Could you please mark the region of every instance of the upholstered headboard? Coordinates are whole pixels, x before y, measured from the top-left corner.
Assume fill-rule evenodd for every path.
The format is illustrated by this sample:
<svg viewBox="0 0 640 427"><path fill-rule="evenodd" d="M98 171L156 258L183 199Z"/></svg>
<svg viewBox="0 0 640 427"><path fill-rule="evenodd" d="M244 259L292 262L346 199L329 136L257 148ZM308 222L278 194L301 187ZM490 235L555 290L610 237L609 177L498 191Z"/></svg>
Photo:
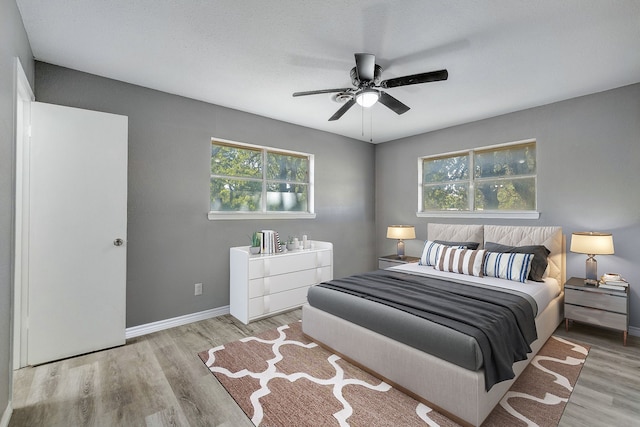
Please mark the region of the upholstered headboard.
<svg viewBox="0 0 640 427"><path fill-rule="evenodd" d="M492 225L468 225L428 223L427 230L429 240L464 241L478 242L483 247L485 242L493 242L505 245L515 246L536 245L544 245L550 250L548 275L556 279L561 287L564 283L566 278L565 267L565 245L561 227L557 226L514 226Z"/></svg>

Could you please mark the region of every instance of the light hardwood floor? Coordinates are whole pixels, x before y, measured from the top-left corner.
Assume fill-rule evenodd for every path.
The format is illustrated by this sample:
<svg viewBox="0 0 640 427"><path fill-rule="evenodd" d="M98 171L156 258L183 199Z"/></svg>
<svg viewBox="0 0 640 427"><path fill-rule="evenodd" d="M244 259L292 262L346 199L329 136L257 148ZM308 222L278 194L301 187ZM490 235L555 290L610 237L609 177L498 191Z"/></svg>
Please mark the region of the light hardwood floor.
<svg viewBox="0 0 640 427"><path fill-rule="evenodd" d="M297 310L245 325L228 315L167 330L128 340L124 346L17 371L14 377L14 411L9 426L231 426L253 426L249 420L199 359L197 352L299 320L302 311ZM568 333L561 325L555 334L591 345L591 350L561 421L560 426L640 426L640 338L630 336L627 347L623 347L621 333L573 323Z"/></svg>

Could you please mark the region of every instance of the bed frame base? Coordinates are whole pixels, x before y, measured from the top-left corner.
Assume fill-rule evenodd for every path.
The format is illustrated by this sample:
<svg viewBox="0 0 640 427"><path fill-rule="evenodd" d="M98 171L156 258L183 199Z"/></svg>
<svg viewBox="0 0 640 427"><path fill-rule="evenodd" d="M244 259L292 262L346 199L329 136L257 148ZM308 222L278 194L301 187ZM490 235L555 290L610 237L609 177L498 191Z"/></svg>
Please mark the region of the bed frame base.
<svg viewBox="0 0 640 427"><path fill-rule="evenodd" d="M424 404L443 415L463 426L472 426L469 423L448 412L444 409L427 400L422 397L374 371L345 355L337 351L324 343L318 341L306 334L302 334L307 338L313 341L321 347L334 354L358 368L381 380L414 399Z"/></svg>
<svg viewBox="0 0 640 427"><path fill-rule="evenodd" d="M302 327L304 334L314 341L368 372L459 423L465 425L479 426L499 402L531 360L559 325L563 317L562 308L563 294L561 294L536 318L538 338L531 346L532 350L527 360L514 363L515 378L494 385L489 391L485 391L483 371L473 371L465 369L350 322L308 305L303 306Z"/></svg>

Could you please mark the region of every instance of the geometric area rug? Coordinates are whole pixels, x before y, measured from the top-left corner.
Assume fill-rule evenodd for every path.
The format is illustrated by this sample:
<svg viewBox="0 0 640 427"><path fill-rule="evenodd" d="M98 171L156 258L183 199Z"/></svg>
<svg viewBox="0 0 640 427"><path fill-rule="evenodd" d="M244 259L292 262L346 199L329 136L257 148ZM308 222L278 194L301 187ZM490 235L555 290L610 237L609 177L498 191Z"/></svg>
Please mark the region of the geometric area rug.
<svg viewBox="0 0 640 427"><path fill-rule="evenodd" d="M302 334L300 321L264 333L210 349L197 354L256 426L458 426L458 424L311 341ZM590 348L556 337L551 337L485 421L482 426L557 426Z"/></svg>

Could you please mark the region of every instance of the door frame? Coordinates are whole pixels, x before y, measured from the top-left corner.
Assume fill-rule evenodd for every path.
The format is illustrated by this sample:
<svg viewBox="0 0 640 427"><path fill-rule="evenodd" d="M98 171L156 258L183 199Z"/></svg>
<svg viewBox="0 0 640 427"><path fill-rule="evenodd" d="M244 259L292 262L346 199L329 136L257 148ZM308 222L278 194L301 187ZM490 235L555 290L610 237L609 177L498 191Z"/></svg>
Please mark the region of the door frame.
<svg viewBox="0 0 640 427"><path fill-rule="evenodd" d="M35 100L34 94L19 58L16 58L15 76L16 99L15 126L15 196L14 231L14 258L13 331L13 370L27 366L28 284L29 247L28 243L29 227L29 179L31 103Z"/></svg>

